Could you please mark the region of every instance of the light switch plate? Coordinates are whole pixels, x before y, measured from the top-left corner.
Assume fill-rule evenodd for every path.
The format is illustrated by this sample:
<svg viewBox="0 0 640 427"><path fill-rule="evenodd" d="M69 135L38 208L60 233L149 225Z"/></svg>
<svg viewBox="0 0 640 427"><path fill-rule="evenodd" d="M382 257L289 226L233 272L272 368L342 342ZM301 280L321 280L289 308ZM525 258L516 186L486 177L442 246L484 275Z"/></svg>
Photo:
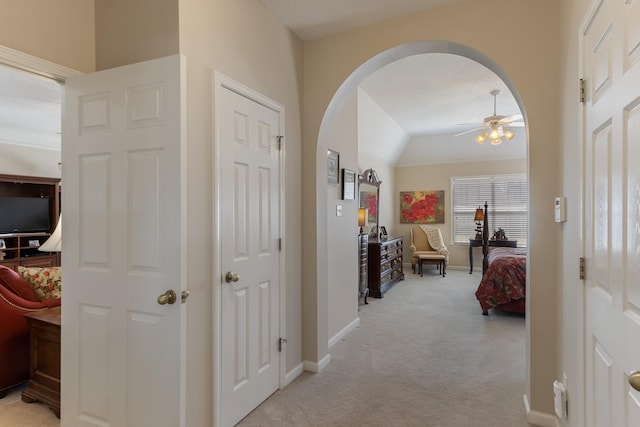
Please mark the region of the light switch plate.
<svg viewBox="0 0 640 427"><path fill-rule="evenodd" d="M337 205L336 208L336 215L337 217L341 217L342 215L342 205Z"/></svg>

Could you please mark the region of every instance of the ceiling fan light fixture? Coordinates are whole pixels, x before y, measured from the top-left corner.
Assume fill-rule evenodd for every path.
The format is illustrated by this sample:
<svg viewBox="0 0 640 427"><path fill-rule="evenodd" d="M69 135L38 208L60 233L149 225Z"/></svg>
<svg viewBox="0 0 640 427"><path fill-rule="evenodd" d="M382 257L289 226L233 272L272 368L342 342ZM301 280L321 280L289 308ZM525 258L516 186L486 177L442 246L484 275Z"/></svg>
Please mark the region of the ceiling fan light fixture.
<svg viewBox="0 0 640 427"><path fill-rule="evenodd" d="M494 145L498 145L502 143L502 139L499 135L497 138L492 138L491 140L491 144Z"/></svg>
<svg viewBox="0 0 640 427"><path fill-rule="evenodd" d="M485 142L487 135L487 134L485 131L484 133L477 135L475 139L479 144L483 144Z"/></svg>
<svg viewBox="0 0 640 427"><path fill-rule="evenodd" d="M491 140L499 139L501 136L502 135L501 128L496 126L492 126L491 130L488 135Z"/></svg>
<svg viewBox="0 0 640 427"><path fill-rule="evenodd" d="M510 141L515 135L515 133L509 130L505 130L503 133L506 138Z"/></svg>

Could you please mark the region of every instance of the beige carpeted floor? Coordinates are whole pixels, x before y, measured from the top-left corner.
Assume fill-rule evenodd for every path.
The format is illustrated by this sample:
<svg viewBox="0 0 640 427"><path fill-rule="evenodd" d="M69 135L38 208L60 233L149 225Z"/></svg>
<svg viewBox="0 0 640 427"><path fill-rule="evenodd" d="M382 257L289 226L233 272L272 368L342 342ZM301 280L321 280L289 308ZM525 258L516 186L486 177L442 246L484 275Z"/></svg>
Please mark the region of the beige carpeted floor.
<svg viewBox="0 0 640 427"><path fill-rule="evenodd" d="M316 374L304 373L291 384L273 395L241 422L240 426L360 426L525 427L523 396L526 390L525 377L525 322L522 316L490 311L490 316L483 316L474 294L481 274L450 270L445 279L432 272L426 272L422 279L409 271L405 272L408 279L397 284L380 299L369 298L370 304L360 306L361 324L331 349L332 362L323 372ZM0 401L0 427L59 427L59 422L45 405L20 402L19 389Z"/></svg>
<svg viewBox="0 0 640 427"><path fill-rule="evenodd" d="M474 294L481 276L458 270L450 270L445 278L429 271L422 279L409 271L405 271L407 279L391 288L382 299L370 299L370 304L360 307L361 324L330 350L332 361L320 374L304 373L288 386L274 394L241 422L240 426L380 426L463 427L528 427L524 417L523 396L526 391L525 368L525 321L523 316L490 312L490 316L483 316Z"/></svg>

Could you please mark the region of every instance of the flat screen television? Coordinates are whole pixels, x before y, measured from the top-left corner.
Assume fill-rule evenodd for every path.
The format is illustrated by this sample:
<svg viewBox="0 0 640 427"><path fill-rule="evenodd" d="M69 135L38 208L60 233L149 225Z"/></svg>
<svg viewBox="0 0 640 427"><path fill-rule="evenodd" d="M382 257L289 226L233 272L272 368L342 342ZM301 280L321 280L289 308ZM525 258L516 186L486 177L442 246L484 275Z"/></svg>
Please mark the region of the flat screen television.
<svg viewBox="0 0 640 427"><path fill-rule="evenodd" d="M50 198L46 197L17 197L7 196L5 197L0 197L0 234L17 233L44 232L49 231L51 227L50 218Z"/></svg>

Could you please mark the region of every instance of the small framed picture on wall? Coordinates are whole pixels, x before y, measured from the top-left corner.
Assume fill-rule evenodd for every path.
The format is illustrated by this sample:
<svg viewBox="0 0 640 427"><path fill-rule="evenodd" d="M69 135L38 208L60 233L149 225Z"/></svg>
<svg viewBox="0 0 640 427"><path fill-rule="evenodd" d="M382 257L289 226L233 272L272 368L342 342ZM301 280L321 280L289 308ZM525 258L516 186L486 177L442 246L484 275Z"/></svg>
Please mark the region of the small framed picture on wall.
<svg viewBox="0 0 640 427"><path fill-rule="evenodd" d="M346 169L342 169L343 186L342 199L345 200L355 200L356 186L356 172Z"/></svg>
<svg viewBox="0 0 640 427"><path fill-rule="evenodd" d="M339 152L329 149L327 151L327 167L328 183L336 185L339 183Z"/></svg>

